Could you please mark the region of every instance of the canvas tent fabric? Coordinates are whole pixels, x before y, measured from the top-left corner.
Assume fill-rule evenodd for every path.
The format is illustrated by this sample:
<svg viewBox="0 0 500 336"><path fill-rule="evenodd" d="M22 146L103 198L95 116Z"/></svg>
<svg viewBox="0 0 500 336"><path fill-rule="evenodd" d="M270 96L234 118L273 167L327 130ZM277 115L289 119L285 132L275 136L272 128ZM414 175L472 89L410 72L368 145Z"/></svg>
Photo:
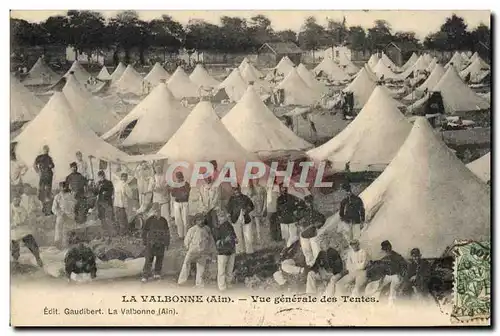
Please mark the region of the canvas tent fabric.
<svg viewBox="0 0 500 336"><path fill-rule="evenodd" d="M265 75L259 70L245 57L243 61L241 63L238 68L241 74L242 73L243 75L244 70L248 67L252 68L251 69L250 71L257 76L257 78L261 79L265 77Z"/></svg>
<svg viewBox="0 0 500 336"><path fill-rule="evenodd" d="M15 122L28 121L33 119L42 109L45 104L28 89L15 77L12 74L10 77L10 123Z"/></svg>
<svg viewBox="0 0 500 336"><path fill-rule="evenodd" d="M42 57L40 57L33 66L25 77L23 78L22 83L25 85L34 85L32 86L41 85L51 85L57 83L61 77L48 66L44 61Z"/></svg>
<svg viewBox="0 0 500 336"><path fill-rule="evenodd" d="M476 160L468 164L467 165L467 169L468 168L479 178L483 181L488 183L491 179L491 152L488 152L488 153Z"/></svg>
<svg viewBox="0 0 500 336"><path fill-rule="evenodd" d="M354 109L362 109L366 102L367 102L376 86L376 82L372 79L365 67L363 67L360 71L356 77L343 91L346 92L352 92L354 97Z"/></svg>
<svg viewBox="0 0 500 336"><path fill-rule="evenodd" d="M278 63L276 67L275 68L279 74L283 75L285 77L289 74L291 70L295 67L294 63L290 60L288 56L284 56Z"/></svg>
<svg viewBox="0 0 500 336"><path fill-rule="evenodd" d="M407 60L403 66L401 66L401 70L404 71L413 66L418 59L419 57L415 54L417 53L412 53L411 57Z"/></svg>
<svg viewBox="0 0 500 336"><path fill-rule="evenodd" d="M175 98L164 83L160 83L134 110L138 108L145 112L135 112L142 114L135 120L138 120L132 131L121 144L123 146L129 146L153 143L161 143L165 144L173 135L177 131L189 114L189 110L178 101Z"/></svg>
<svg viewBox="0 0 500 336"><path fill-rule="evenodd" d="M144 80L154 86L158 85L160 82L168 80L170 76L170 75L163 67L160 63L156 62L149 72L145 77Z"/></svg>
<svg viewBox="0 0 500 336"><path fill-rule="evenodd" d="M342 70L339 65L329 58L325 58L322 62L315 67L313 71L316 75L320 74L322 72L327 75L330 80L337 81L346 81L350 79L349 75Z"/></svg>
<svg viewBox="0 0 500 336"><path fill-rule="evenodd" d="M372 54L369 59L367 63L370 68L372 69L376 68L375 67L378 63L380 59L377 54Z"/></svg>
<svg viewBox="0 0 500 336"><path fill-rule="evenodd" d="M285 97L284 98L284 105L290 105L309 106L318 102L322 95L321 92L318 92L308 86L300 76L296 68L293 68L288 75L284 78L282 82L278 84L277 89L283 89Z"/></svg>
<svg viewBox="0 0 500 336"><path fill-rule="evenodd" d="M91 129L98 134L102 134L108 130L120 120L105 103L98 97L94 96L84 87L80 84L74 75L69 75L65 85L62 90L72 109L82 120L84 120Z"/></svg>
<svg viewBox="0 0 500 336"><path fill-rule="evenodd" d="M433 89L438 83L445 74L445 70L440 64L436 64L433 70L425 82L424 82L411 93L404 98L404 100L413 100L421 98L423 95L425 90L432 91Z"/></svg>
<svg viewBox="0 0 500 336"><path fill-rule="evenodd" d="M439 63L436 57L434 57L429 64L426 69L427 72L431 73L434 69L435 66Z"/></svg>
<svg viewBox="0 0 500 336"><path fill-rule="evenodd" d="M389 95L383 86L378 85L375 89L361 111L351 123L341 132L329 141L321 146L308 151L307 155L315 161L329 160L332 164L332 168L336 170L344 170L346 163L350 163L350 171L382 171L391 161L396 154L410 132L411 125L399 110L395 101Z"/></svg>
<svg viewBox="0 0 500 336"><path fill-rule="evenodd" d="M219 85L218 90L224 90L231 101L235 102L239 101L244 94L247 88L247 84L241 75L240 71L236 67L225 80Z"/></svg>
<svg viewBox="0 0 500 336"><path fill-rule="evenodd" d="M454 67L449 67L441 79L432 90L440 93L442 97L445 111L449 114L453 114L459 112L484 110L489 109L490 105L488 102L479 96L462 81ZM413 110L421 108L428 99L429 95L427 95L410 106L409 109Z"/></svg>
<svg viewBox="0 0 500 336"><path fill-rule="evenodd" d="M121 120L101 137L105 140L115 142L116 138L124 131L131 122L138 121L132 131L122 144L152 143L155 141L145 142L145 140L156 139L164 139L155 142L166 142L180 126L179 120L184 120L189 112L173 95L168 88L165 83L160 83L136 106ZM153 132L152 130L160 127L163 129ZM157 126L151 123L157 119ZM156 134L145 134L145 132L154 133Z"/></svg>
<svg viewBox="0 0 500 336"><path fill-rule="evenodd" d="M365 69L367 73L374 82L378 81L378 78L376 74L375 74L370 66L367 65L369 64L365 64L364 66L364 70Z"/></svg>
<svg viewBox="0 0 500 336"><path fill-rule="evenodd" d="M190 98L199 98L200 94L198 85L192 82L182 67L178 66L174 73L172 75L167 82L167 86L172 93L177 99Z"/></svg>
<svg viewBox="0 0 500 336"><path fill-rule="evenodd" d="M309 87L318 92L325 93L329 91L328 87L321 82L316 79L313 73L306 68L301 62L297 68L297 70L298 74Z"/></svg>
<svg viewBox="0 0 500 336"><path fill-rule="evenodd" d="M243 71L239 70L242 77L246 84L250 84L253 83L253 87L256 92L261 96L268 94L272 91L270 83L260 78L259 74L255 70L255 68L250 64L248 64L244 67Z"/></svg>
<svg viewBox="0 0 500 336"><path fill-rule="evenodd" d="M473 83L478 83L480 82L489 74L490 70L490 66L486 63L485 63L480 57L475 59L469 66L460 72L460 77L463 79L470 75L470 82Z"/></svg>
<svg viewBox="0 0 500 336"><path fill-rule="evenodd" d="M260 99L253 87L249 86L244 95L239 101L222 120L223 123L236 140L249 152L273 152L283 150L298 150L312 147L312 145L299 137L279 120L267 107Z"/></svg>
<svg viewBox="0 0 500 336"><path fill-rule="evenodd" d="M169 160L178 161L184 161L192 164L196 162L207 162L215 159L221 168L226 162L234 162L237 169L245 165L246 162L258 160L257 156L245 150L231 134L223 124L213 109L211 103L207 101L200 101L192 111L181 126L165 145L160 149L158 153L166 156Z"/></svg>
<svg viewBox="0 0 500 336"><path fill-rule="evenodd" d="M111 81L114 82L118 81L123 74L127 67L121 62L119 62L119 63L111 75Z"/></svg>
<svg viewBox="0 0 500 336"><path fill-rule="evenodd" d="M374 258L380 258L380 242L389 239L395 251L407 257L410 250L415 247L419 248L424 258L440 258L447 248L454 244L455 239L470 239L478 241L489 240L491 216L489 187L474 176L446 145L438 138L425 118L420 117L415 120L414 125L405 142L384 172L367 188L360 195L365 207L366 213L365 229L361 232L360 245ZM323 235L330 230L337 230L340 221L337 213L328 219L324 227L320 229L319 235Z"/></svg>
<svg viewBox="0 0 500 336"><path fill-rule="evenodd" d="M103 66L99 73L97 77L100 80L111 80L111 75L110 75L108 70L106 66Z"/></svg>
<svg viewBox="0 0 500 336"><path fill-rule="evenodd" d="M398 68L397 67L391 59L384 53L382 53L381 60L385 65L393 71L394 71Z"/></svg>
<svg viewBox="0 0 500 336"><path fill-rule="evenodd" d="M194 83L201 87L211 88L215 88L219 86L220 82L213 78L208 72L201 64L196 64L195 68L191 74L190 73L189 79Z"/></svg>
<svg viewBox="0 0 500 336"><path fill-rule="evenodd" d="M79 61L75 61L72 64L70 68L63 77L67 78L71 73L72 71L76 79L81 83L86 83L89 78L91 77L90 72L89 74L80 63Z"/></svg>
<svg viewBox="0 0 500 336"><path fill-rule="evenodd" d="M30 167L25 176L24 181L33 185L38 185L39 178L32 167L34 160L41 152L43 146L48 145L55 165L53 181L55 186L59 181L64 181L69 172L69 164L75 160L75 153L80 150L85 158L92 154L97 160L114 161L128 156L98 137L72 109L64 94L60 92L55 92L43 109L14 140L18 143L16 149L17 156Z"/></svg>
<svg viewBox="0 0 500 336"><path fill-rule="evenodd" d="M144 86L144 80L142 76L129 64L120 78L116 82L112 83L110 89L115 92L126 95L127 94L132 94L138 96L144 96L147 92Z"/></svg>
<svg viewBox="0 0 500 336"><path fill-rule="evenodd" d="M476 59L480 58L479 54L476 52L474 52L474 53L471 57L469 61L471 63L473 63Z"/></svg>
<svg viewBox="0 0 500 336"><path fill-rule="evenodd" d="M383 61L381 58L379 61L373 70L373 71L377 76L380 80L383 76L384 79L395 79L400 77L399 75L394 73Z"/></svg>
<svg viewBox="0 0 500 336"><path fill-rule="evenodd" d="M461 71L464 67L467 64L458 52L455 52L450 60L445 66L445 68L448 68L452 63L453 65L457 71Z"/></svg>
<svg viewBox="0 0 500 336"><path fill-rule="evenodd" d="M470 61L469 57L466 52L463 52L460 54L465 62L469 63Z"/></svg>

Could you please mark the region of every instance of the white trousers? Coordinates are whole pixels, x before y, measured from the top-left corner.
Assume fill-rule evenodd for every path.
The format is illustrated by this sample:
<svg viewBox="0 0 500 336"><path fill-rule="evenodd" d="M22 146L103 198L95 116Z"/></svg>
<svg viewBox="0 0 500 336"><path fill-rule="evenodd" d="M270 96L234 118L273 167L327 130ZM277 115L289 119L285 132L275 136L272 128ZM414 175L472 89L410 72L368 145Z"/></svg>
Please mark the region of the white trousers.
<svg viewBox="0 0 500 336"><path fill-rule="evenodd" d="M365 291L365 295L369 296L371 294L378 300L383 289L388 285L390 285L388 301L388 305L393 305L397 297L400 288L403 281L402 277L398 273L393 275L387 275L379 281L379 284L374 293L366 293Z"/></svg>
<svg viewBox="0 0 500 336"><path fill-rule="evenodd" d="M192 261L196 263L196 272L195 285L198 287L203 287L204 283L204 279L203 278L207 261L208 259L207 257L199 254L188 251L185 257L178 280L178 284L182 284L186 283L189 276Z"/></svg>
<svg viewBox="0 0 500 336"><path fill-rule="evenodd" d="M263 219L263 218L259 216L260 217L253 217L253 222L255 227L255 231L254 229L256 235L255 236L257 240L257 241L261 241L262 237L261 232L261 226Z"/></svg>
<svg viewBox="0 0 500 336"><path fill-rule="evenodd" d="M55 231L54 239L54 243L58 244L62 247L66 247L67 245L67 233L69 222L66 216L64 215L60 215L62 216L56 216Z"/></svg>
<svg viewBox="0 0 500 336"><path fill-rule="evenodd" d="M327 272L323 269L320 269L319 272L310 271L307 275L306 288L306 294L316 294L318 290L318 282L322 282L326 284L324 295L328 297L333 297L335 294L336 285L342 274L333 275L332 273Z"/></svg>
<svg viewBox="0 0 500 336"><path fill-rule="evenodd" d="M247 224L242 224L244 221L239 219L233 226L236 234L237 239L236 250L236 254L244 253L249 254L254 253L253 244L253 223L251 222Z"/></svg>
<svg viewBox="0 0 500 336"><path fill-rule="evenodd" d="M291 223L289 224L280 224L282 238L285 242L287 246L290 246L293 242L299 238L298 235L298 228L296 223Z"/></svg>
<svg viewBox="0 0 500 336"><path fill-rule="evenodd" d="M188 221L189 203L187 202L174 202L174 212L175 222L177 229L178 236L181 238L184 238L187 232L188 226Z"/></svg>
<svg viewBox="0 0 500 336"><path fill-rule="evenodd" d="M366 270L358 270L356 271L351 271L347 274L340 280L338 284L342 294L354 296L358 296L362 295L363 289L367 283L367 274ZM352 285L354 285L354 287L350 293L347 289Z"/></svg>
<svg viewBox="0 0 500 336"><path fill-rule="evenodd" d="M234 266L235 258L235 254L230 255L218 255L217 258L218 272L217 281L219 290L223 291L227 289L227 283L231 283L233 275Z"/></svg>

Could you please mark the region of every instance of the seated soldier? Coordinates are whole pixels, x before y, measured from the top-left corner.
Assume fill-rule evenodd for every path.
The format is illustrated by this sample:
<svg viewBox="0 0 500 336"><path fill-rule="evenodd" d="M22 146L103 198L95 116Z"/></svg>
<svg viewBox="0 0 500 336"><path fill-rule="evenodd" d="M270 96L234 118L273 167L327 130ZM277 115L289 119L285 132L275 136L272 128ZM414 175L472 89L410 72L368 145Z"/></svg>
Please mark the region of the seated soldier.
<svg viewBox="0 0 500 336"><path fill-rule="evenodd" d="M70 247L65 256L64 262L65 268L65 274L69 282L71 280L77 281L82 278L88 278L95 279L97 275L96 257L92 250L85 244L83 240L78 237L75 233L71 233L69 239Z"/></svg>

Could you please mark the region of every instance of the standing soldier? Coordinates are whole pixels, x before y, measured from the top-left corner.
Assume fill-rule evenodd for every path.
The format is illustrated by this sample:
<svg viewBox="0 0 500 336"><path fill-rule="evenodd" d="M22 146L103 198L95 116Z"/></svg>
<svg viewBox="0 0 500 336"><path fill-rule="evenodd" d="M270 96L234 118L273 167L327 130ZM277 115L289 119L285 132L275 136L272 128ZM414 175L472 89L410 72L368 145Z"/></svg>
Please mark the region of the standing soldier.
<svg viewBox="0 0 500 336"><path fill-rule="evenodd" d="M43 147L43 154L37 156L34 163L34 169L39 176L39 200L42 202L45 215L51 215L51 211L50 206L52 195L53 170L55 166L53 161L49 154L49 148L46 144Z"/></svg>

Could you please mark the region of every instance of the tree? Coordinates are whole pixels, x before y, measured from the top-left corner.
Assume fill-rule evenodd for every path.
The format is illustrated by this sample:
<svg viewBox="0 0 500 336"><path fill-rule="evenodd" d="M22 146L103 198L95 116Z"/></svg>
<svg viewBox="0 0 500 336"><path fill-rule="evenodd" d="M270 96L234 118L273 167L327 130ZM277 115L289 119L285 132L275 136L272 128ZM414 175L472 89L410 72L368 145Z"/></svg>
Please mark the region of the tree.
<svg viewBox="0 0 500 336"><path fill-rule="evenodd" d="M387 44L391 42L393 38L391 31L391 26L387 21L383 20L376 20L373 27L368 29L367 40L369 49L373 50L380 49L384 48Z"/></svg>
<svg viewBox="0 0 500 336"><path fill-rule="evenodd" d="M74 47L77 55L81 52L85 52L89 55L93 54L93 52L104 47L102 35L105 25L104 17L99 12L83 10L84 11L72 10L67 11L67 24L65 28L68 33L68 45Z"/></svg>
<svg viewBox="0 0 500 336"><path fill-rule="evenodd" d="M360 26L352 26L350 27L349 28L348 37L348 41L351 47L351 49L356 50L363 50L365 49L366 41L366 37L365 30Z"/></svg>
<svg viewBox="0 0 500 336"><path fill-rule="evenodd" d="M184 29L180 23L174 20L169 15L163 15L161 19L155 19L149 22L148 27L149 28L150 42L152 46L159 47L163 48L164 52L164 61L167 52L173 52L177 53L181 47L185 39L185 33Z"/></svg>
<svg viewBox="0 0 500 336"><path fill-rule="evenodd" d="M402 31L400 32L396 32L393 37L394 41L394 42L398 42L406 44L409 44L414 46L414 48L419 48L420 46L420 42L418 38L416 36L415 32L408 32Z"/></svg>
<svg viewBox="0 0 500 336"><path fill-rule="evenodd" d="M217 40L217 50L228 52L238 52L251 50L253 46L251 36L250 36L246 20L240 17L236 17L222 16L220 19L221 23L220 32L223 38Z"/></svg>
<svg viewBox="0 0 500 336"><path fill-rule="evenodd" d="M423 44L426 49L445 50L447 50L447 39L448 37L446 33L439 31L438 32L432 33L427 36L424 40Z"/></svg>
<svg viewBox="0 0 500 336"><path fill-rule="evenodd" d="M190 20L186 27L186 35L184 45L190 55L192 53L196 50L199 53L203 51L213 50L217 50L218 45L222 43L219 39L221 35L220 30L218 26L199 19L193 19L195 20Z"/></svg>
<svg viewBox="0 0 500 336"><path fill-rule="evenodd" d="M275 33L272 39L273 42L291 42L296 43L297 41L297 33L291 30L282 30L284 31L279 31Z"/></svg>
<svg viewBox="0 0 500 336"><path fill-rule="evenodd" d="M274 32L272 28L270 19L263 15L259 14L260 15L252 16L248 24L248 32L252 41L252 49L256 49L260 47L264 43L272 41L274 37Z"/></svg>
<svg viewBox="0 0 500 336"><path fill-rule="evenodd" d="M70 44L71 37L69 30L69 21L67 17L58 15L60 16L52 16L48 18L43 22L40 25L45 34L48 44L55 44L66 45Z"/></svg>
<svg viewBox="0 0 500 336"><path fill-rule="evenodd" d="M467 30L467 26L465 23L463 18L453 14L452 16L446 19L444 24L440 28L440 32L447 34L447 45L441 47L446 48L443 50L458 50L469 49L470 45L470 36Z"/></svg>
<svg viewBox="0 0 500 336"><path fill-rule="evenodd" d="M33 46L44 45L49 42L46 33L41 26L35 23L30 23L24 20L11 18L10 20L11 42L13 46Z"/></svg>
<svg viewBox="0 0 500 336"><path fill-rule="evenodd" d="M490 28L485 25L485 24L481 23L479 26L474 29L471 33L471 38L472 42L474 45L480 42L484 43L488 48L491 44L491 33Z"/></svg>
<svg viewBox="0 0 500 336"><path fill-rule="evenodd" d="M325 28L317 23L315 17L311 16L306 18L305 22L298 36L298 42L301 47L305 50L312 50L314 60L314 51L319 49L319 47L325 44L326 40Z"/></svg>
<svg viewBox="0 0 500 336"><path fill-rule="evenodd" d="M345 16L342 21L337 21L330 19L327 21L326 34L332 45L341 45L345 43L348 37L348 30L346 26L346 21Z"/></svg>
<svg viewBox="0 0 500 336"><path fill-rule="evenodd" d="M117 47L122 49L125 53L125 60L128 64L130 61L130 52L134 47L139 49L141 63L144 64L144 53L151 41L151 37L149 33L149 27L147 23L139 19L138 13L134 11L128 10L117 13L116 17L110 19L109 23L110 29L107 33L114 34Z"/></svg>

